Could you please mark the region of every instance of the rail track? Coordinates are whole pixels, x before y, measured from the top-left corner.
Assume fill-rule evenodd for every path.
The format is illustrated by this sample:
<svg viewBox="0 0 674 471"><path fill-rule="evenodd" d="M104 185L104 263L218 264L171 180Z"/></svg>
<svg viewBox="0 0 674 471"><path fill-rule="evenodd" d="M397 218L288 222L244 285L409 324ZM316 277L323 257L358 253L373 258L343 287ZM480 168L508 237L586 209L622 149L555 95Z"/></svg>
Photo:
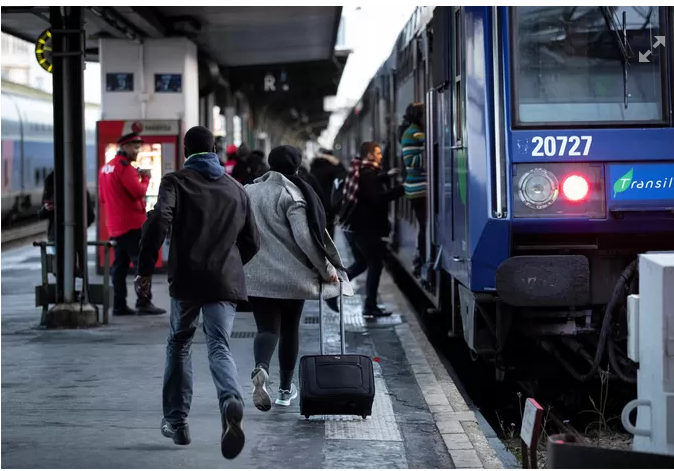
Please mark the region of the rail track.
<svg viewBox="0 0 674 471"><path fill-rule="evenodd" d="M17 226L6 229L2 229L1 238L1 246L3 251L12 248L16 247L30 241L46 238L47 221L32 221Z"/></svg>

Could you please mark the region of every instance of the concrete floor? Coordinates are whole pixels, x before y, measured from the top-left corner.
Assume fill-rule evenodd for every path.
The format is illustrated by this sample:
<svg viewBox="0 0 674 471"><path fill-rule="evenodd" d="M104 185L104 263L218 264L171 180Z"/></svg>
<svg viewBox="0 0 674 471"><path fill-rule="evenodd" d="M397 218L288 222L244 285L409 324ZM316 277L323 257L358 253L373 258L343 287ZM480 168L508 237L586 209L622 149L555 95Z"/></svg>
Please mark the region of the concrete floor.
<svg viewBox="0 0 674 471"><path fill-rule="evenodd" d="M160 434L161 391L169 316L114 318L109 326L86 330L46 331L36 329L40 310L33 307L33 288L39 281L39 252L31 247L2 252L2 468L442 468L511 467L513 462L504 454L492 430L480 422L437 367L440 362L419 333L416 321L387 274L382 281L382 298L396 312L392 318L365 322L360 314L361 294L345 300L347 350L375 357L377 395L372 417L366 420L354 417L300 417L297 402L286 409L275 405L269 413L258 412L247 397L244 422L247 444L239 457L228 463L219 451L220 422L216 395L209 371L203 334L199 329L193 345L194 395L189 421L193 444L180 448ZM240 313L235 323L232 346L244 392L251 391L250 372L253 366L252 343L256 328L251 314ZM307 301L301 326L300 356L318 351L317 301ZM338 318L326 309L327 351L339 350ZM168 289L164 275L156 275L153 290L156 305L168 308ZM272 389L278 387L275 358L272 363ZM344 242L341 236L338 241L344 253Z"/></svg>

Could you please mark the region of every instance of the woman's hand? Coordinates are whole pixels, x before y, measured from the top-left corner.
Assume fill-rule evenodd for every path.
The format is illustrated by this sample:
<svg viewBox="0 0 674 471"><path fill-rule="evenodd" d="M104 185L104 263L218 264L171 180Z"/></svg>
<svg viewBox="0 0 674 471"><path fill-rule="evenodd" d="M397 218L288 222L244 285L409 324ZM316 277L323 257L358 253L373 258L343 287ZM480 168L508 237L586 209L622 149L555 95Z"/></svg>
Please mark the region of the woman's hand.
<svg viewBox="0 0 674 471"><path fill-rule="evenodd" d="M327 283L335 283L339 281L336 269L330 264L329 268L328 269L328 276L324 281Z"/></svg>

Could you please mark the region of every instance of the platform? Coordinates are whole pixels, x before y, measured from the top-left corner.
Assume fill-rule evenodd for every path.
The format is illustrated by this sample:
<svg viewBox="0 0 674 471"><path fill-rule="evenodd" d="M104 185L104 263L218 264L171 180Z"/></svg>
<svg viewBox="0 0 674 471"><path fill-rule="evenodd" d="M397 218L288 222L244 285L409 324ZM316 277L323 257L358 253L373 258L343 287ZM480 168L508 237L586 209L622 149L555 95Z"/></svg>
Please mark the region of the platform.
<svg viewBox="0 0 674 471"><path fill-rule="evenodd" d="M220 423L215 390L210 375L202 330L198 331L193 345L194 397L189 420L193 444L180 448L160 434L161 391L169 316L112 318L110 326L80 331L47 331L36 329L40 311L33 307L33 287L39 280L39 252L31 246L2 253L2 462L4 468L464 468L518 467L480 414L471 410L422 332L409 305L385 272L380 289L382 301L396 312L391 318L365 322L360 313L363 280L355 280L357 296L345 299L347 349L374 357L377 394L371 418L313 417L308 421L300 416L297 402L288 408L274 406L270 412L259 412L246 397L244 427L248 439L242 454L230 463L223 459L219 450ZM256 330L252 314L240 313L235 323L232 345L244 391L251 391L250 372L253 367L252 340ZM315 353L318 348L318 301L308 301L301 322L301 354ZM339 351L338 316L326 308L326 338L328 351ZM155 304L168 308L168 287L163 274L154 279ZM278 387L277 358L272 360L272 390ZM338 235L337 242L348 260L343 238Z"/></svg>

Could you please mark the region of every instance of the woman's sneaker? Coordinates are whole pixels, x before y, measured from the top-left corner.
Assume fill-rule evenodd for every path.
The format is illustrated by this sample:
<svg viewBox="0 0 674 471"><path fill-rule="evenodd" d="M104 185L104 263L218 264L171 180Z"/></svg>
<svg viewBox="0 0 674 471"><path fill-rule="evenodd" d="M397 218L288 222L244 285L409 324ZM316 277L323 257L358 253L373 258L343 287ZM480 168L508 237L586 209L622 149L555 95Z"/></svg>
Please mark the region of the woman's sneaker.
<svg viewBox="0 0 674 471"><path fill-rule="evenodd" d="M294 384L291 384L290 390L284 390L279 388L278 397L275 402L278 405L285 406L289 406L293 399L297 398L298 394L297 390Z"/></svg>
<svg viewBox="0 0 674 471"><path fill-rule="evenodd" d="M251 376L254 387L253 392L253 402L256 408L262 411L269 411L271 408L271 397L267 388L268 374L263 368L257 367L252 372Z"/></svg>

